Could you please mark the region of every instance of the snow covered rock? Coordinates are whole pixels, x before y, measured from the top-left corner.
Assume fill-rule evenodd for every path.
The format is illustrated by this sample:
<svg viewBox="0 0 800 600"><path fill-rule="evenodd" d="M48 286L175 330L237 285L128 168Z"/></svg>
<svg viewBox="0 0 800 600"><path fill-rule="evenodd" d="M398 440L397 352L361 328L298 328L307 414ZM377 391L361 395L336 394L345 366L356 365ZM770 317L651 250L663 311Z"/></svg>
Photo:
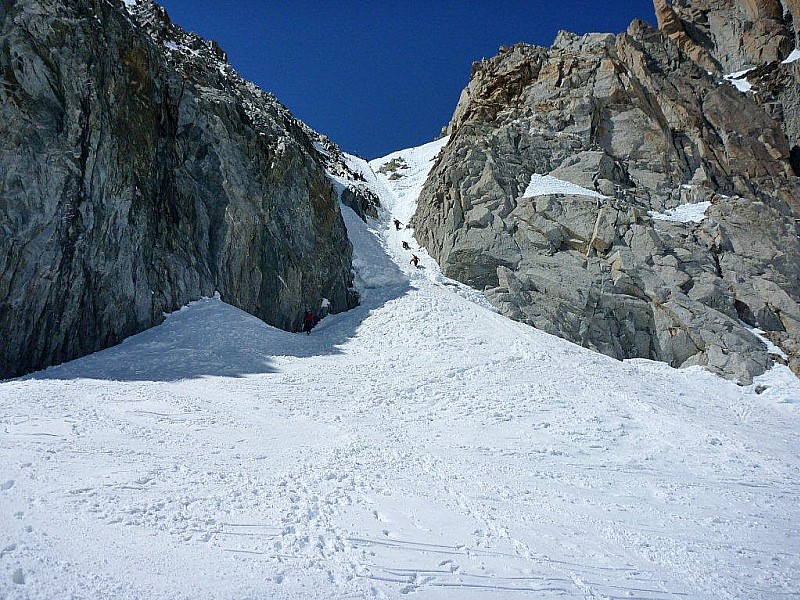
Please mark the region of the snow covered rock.
<svg viewBox="0 0 800 600"><path fill-rule="evenodd" d="M315 146L316 136L272 96L240 78L230 66L220 48L172 24L163 9L149 0L102 2L45 0L4 3L0 9L0 122L0 157L0 378L10 377L99 350L162 321L164 313L219 290L224 300L284 329L298 328L305 304L316 306L327 297L333 313L353 307L351 252L335 189L326 173L327 162Z"/></svg>

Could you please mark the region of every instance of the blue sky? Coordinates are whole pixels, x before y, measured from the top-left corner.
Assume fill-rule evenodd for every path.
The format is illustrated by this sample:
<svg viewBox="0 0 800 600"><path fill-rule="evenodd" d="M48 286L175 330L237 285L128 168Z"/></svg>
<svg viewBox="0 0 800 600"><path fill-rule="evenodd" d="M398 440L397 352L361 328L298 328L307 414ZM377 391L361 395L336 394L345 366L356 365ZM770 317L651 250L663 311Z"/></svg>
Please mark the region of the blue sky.
<svg viewBox="0 0 800 600"><path fill-rule="evenodd" d="M316 130L326 134L346 150L370 159L432 140L451 117L461 91L467 85L472 61L494 56L500 46L520 42L549 46L560 28L581 33L592 31L622 32L635 17L655 24L652 0L609 0L588 2L584 0L429 0L315 1L227 0L160 0L174 21L187 29L217 40L228 54L230 62L244 76L274 94L298 116Z"/></svg>

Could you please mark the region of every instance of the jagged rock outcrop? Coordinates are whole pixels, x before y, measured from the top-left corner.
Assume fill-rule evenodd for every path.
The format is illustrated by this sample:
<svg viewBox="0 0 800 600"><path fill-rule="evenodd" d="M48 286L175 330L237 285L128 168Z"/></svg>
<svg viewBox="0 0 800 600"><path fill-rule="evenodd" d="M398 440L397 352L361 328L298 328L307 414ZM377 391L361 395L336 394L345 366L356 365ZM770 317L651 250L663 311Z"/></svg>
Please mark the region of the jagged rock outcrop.
<svg viewBox="0 0 800 600"><path fill-rule="evenodd" d="M772 62L761 65L747 73L747 80L753 86L750 93L753 100L763 107L765 112L782 125L790 150L790 161L795 174L800 175L800 60L788 63L780 62Z"/></svg>
<svg viewBox="0 0 800 600"><path fill-rule="evenodd" d="M719 72L722 68L717 61L700 42L696 41L688 32L684 22L668 0L654 0L658 24L658 28L674 42L689 56L698 64L710 72Z"/></svg>
<svg viewBox="0 0 800 600"><path fill-rule="evenodd" d="M417 239L437 259L447 275L481 289L503 314L617 358L642 357L665 361L674 366L699 365L746 383L777 359L749 329L758 325L791 356L793 368L798 369L796 350L800 334L800 250L797 219L800 184L790 165L790 146L781 124L748 96L712 74L673 34L693 27L683 21L665 33L635 21L626 34L576 36L562 32L550 49L521 45L502 49L498 57L477 63L449 127L450 141L441 153L421 195L414 223ZM535 173L587 188L584 194L525 192ZM663 212L685 205L708 207L703 218L670 220ZM672 7L683 18L687 4L674 2ZM726 66L721 53L708 53L709 59ZM713 11L702 14L712 23L717 17Z"/></svg>
<svg viewBox="0 0 800 600"><path fill-rule="evenodd" d="M348 160L340 148L327 137L319 134L312 134L317 136L318 148L323 155L328 173L337 184L341 202L354 210L361 219L366 221L368 217L377 219L379 216L380 200L370 188L361 172L350 167Z"/></svg>
<svg viewBox="0 0 800 600"><path fill-rule="evenodd" d="M3 0L0 4L0 320L0 378L14 376L102 349L163 320L163 314L218 290L222 299L275 325L289 330L299 327L304 308L328 299L334 313L353 307L357 299L351 287L351 250L339 209L337 195L326 172L330 160L319 151L317 137L273 97L241 79L226 62L221 48L173 25L163 10L147 0Z"/></svg>
<svg viewBox="0 0 800 600"><path fill-rule="evenodd" d="M800 2L793 0L783 3L779 0L671 0L654 0L659 28L695 61L704 68L717 74L736 72L768 62L784 60L795 47L796 43L795 23L800 23Z"/></svg>
<svg viewBox="0 0 800 600"><path fill-rule="evenodd" d="M800 65L795 61L783 62L797 45L797 34L800 23L800 0L737 0L695 0L669 3L665 0L654 0L660 29L682 48L701 67L716 73L745 73L740 76L753 86L752 98L761 105L770 117L782 124L792 151L792 163L795 173L800 173Z"/></svg>

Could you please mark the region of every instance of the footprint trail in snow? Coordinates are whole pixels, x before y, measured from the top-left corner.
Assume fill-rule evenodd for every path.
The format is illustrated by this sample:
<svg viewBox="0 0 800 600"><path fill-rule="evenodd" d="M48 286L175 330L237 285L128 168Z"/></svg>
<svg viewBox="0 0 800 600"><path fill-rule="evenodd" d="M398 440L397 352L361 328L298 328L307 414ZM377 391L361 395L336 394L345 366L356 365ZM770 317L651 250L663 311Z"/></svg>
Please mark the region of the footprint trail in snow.
<svg viewBox="0 0 800 600"><path fill-rule="evenodd" d="M445 278L406 228L396 232L392 219L408 223L432 160L446 139L371 162L349 159L381 197L386 209L380 220L365 225L348 208L343 211L353 243L362 307L324 319L310 337L281 332L215 299L195 302L159 326L106 351L0 386L0 597L16 599L83 598L356 598L483 599L510 598L767 599L793 597L800 579L800 438L798 381L779 368L756 382L770 387L761 395L696 369L678 371L647 361L618 362L496 315L478 293ZM423 268L413 268L401 241L408 241Z"/></svg>

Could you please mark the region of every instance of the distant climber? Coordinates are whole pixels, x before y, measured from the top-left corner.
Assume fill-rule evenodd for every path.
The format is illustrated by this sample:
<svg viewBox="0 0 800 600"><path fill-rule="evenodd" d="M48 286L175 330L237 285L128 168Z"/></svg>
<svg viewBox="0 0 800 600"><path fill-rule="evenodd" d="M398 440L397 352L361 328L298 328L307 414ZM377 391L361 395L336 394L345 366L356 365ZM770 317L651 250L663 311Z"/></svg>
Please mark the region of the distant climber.
<svg viewBox="0 0 800 600"><path fill-rule="evenodd" d="M313 313L310 309L306 309L303 319L303 328L307 335L310 335L311 331L314 326L315 322L315 318Z"/></svg>
<svg viewBox="0 0 800 600"><path fill-rule="evenodd" d="M419 259L416 255L412 254L412 257L409 263L416 267L418 267Z"/></svg>
<svg viewBox="0 0 800 600"><path fill-rule="evenodd" d="M407 241L403 241L402 244L402 248L405 250L410 250L410 246Z"/></svg>
<svg viewBox="0 0 800 600"><path fill-rule="evenodd" d="M402 224L398 219L394 219L394 224L395 226L397 231L398 231L402 228Z"/></svg>

